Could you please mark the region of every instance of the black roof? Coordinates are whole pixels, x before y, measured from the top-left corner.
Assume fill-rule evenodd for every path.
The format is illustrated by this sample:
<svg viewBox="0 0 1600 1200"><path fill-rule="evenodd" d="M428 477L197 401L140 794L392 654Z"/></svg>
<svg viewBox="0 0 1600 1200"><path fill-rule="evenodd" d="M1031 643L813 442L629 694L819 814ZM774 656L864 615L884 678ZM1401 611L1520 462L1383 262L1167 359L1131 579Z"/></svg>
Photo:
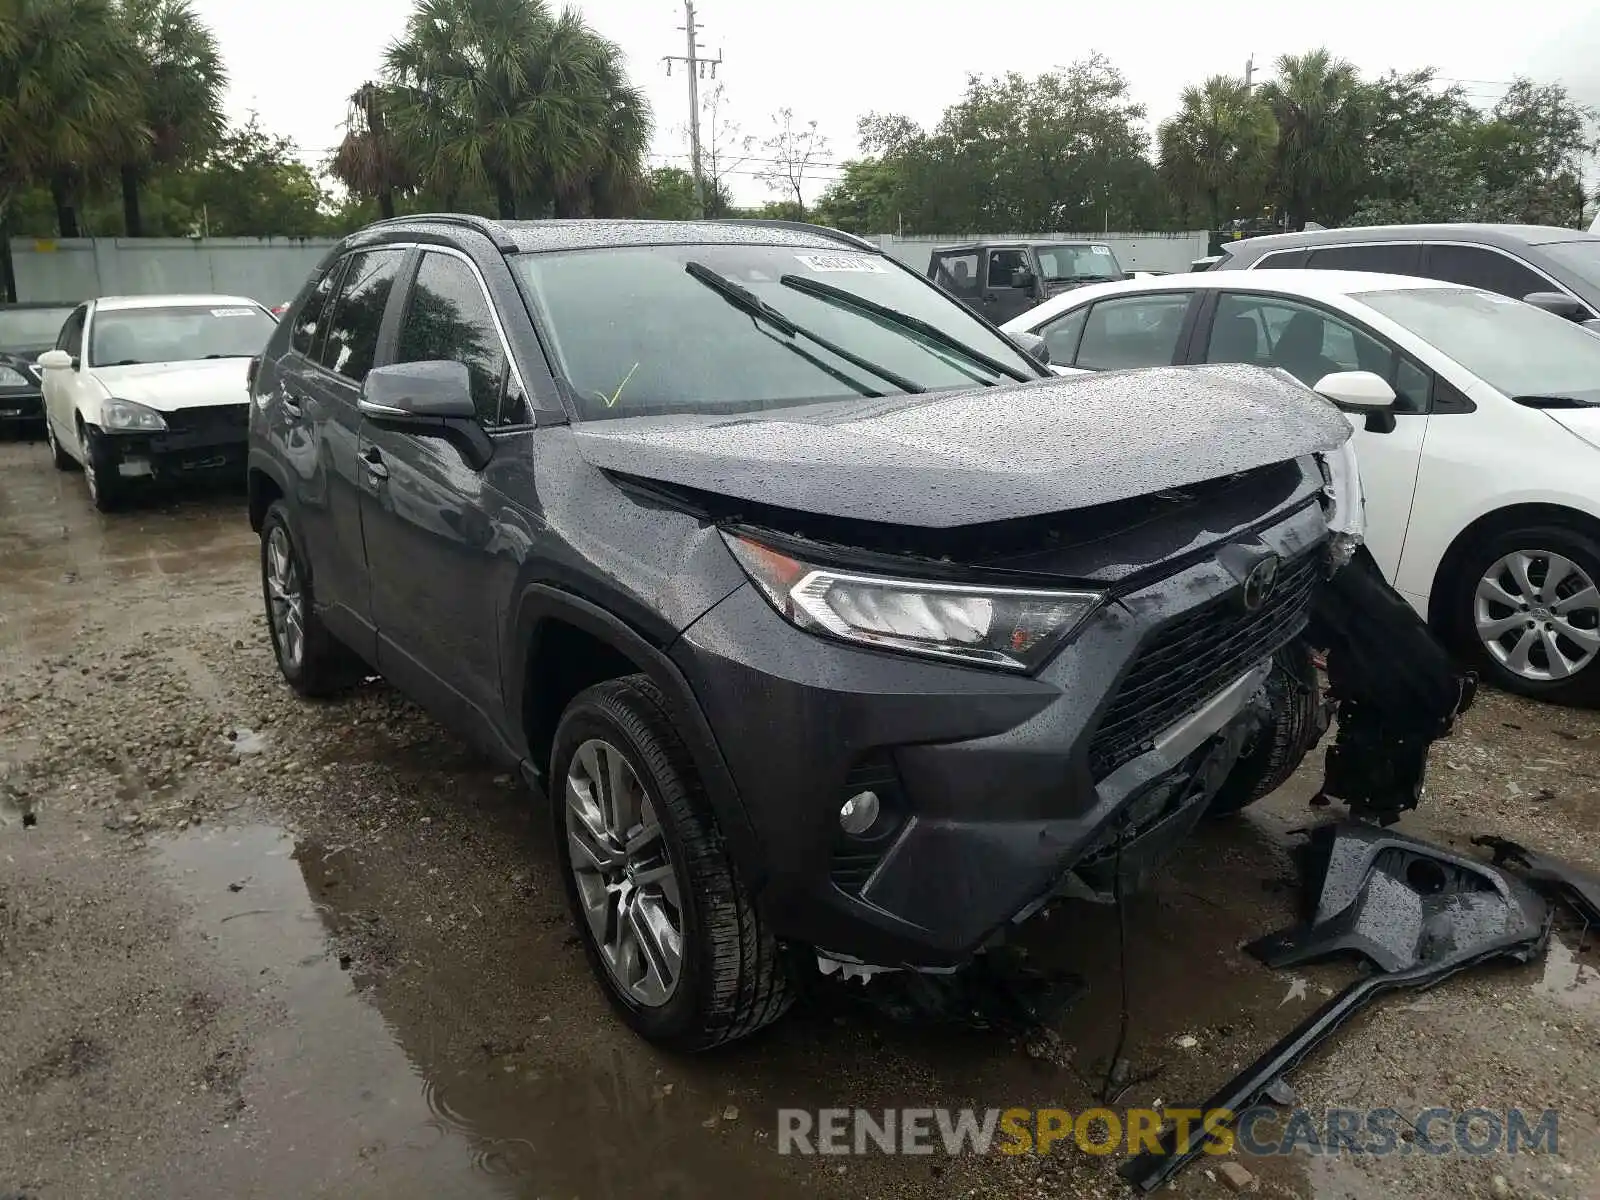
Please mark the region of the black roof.
<svg viewBox="0 0 1600 1200"><path fill-rule="evenodd" d="M933 254L967 250L975 250L998 247L1046 245L1080 245L1103 244L1103 239L1099 244L1093 237L1066 237L1048 235L1039 237L996 238L992 237L975 238L969 241L936 246L931 249Z"/></svg>
<svg viewBox="0 0 1600 1200"><path fill-rule="evenodd" d="M376 223L357 234L403 234L437 230L442 226L472 229L488 237L505 253L532 253L639 245L722 244L780 245L819 250L848 248L879 253L878 246L842 231L795 222L752 220L712 220L690 221L633 220L598 218L504 221L462 214L419 214Z"/></svg>
<svg viewBox="0 0 1600 1200"><path fill-rule="evenodd" d="M1357 242L1427 241L1463 241L1508 248L1557 242L1587 240L1594 236L1579 230L1556 226L1479 223L1440 223L1407 225L1357 226L1258 236L1223 243L1224 252L1230 254L1247 249L1252 256L1276 249Z"/></svg>
<svg viewBox="0 0 1600 1200"><path fill-rule="evenodd" d="M30 301L10 302L0 301L0 311L27 309L72 309L76 307L78 302L70 301Z"/></svg>

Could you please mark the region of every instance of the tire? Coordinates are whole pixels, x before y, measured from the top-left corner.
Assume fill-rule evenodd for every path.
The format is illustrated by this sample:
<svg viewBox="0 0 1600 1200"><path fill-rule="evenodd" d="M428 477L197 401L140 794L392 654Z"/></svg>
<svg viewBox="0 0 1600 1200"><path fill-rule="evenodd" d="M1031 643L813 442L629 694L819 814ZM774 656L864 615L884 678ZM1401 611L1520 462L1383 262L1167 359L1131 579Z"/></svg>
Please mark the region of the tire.
<svg viewBox="0 0 1600 1200"><path fill-rule="evenodd" d="M105 459L99 448L97 436L80 423L78 430L82 458L81 462L90 501L99 512L108 513L116 511L124 499L124 491L121 481Z"/></svg>
<svg viewBox="0 0 1600 1200"><path fill-rule="evenodd" d="M552 826L570 910L594 974L619 1016L645 1040L679 1051L698 1052L751 1034L779 1018L792 1003L794 984L787 961L737 875L689 753L672 720L662 693L646 676L636 675L600 683L578 695L564 712L554 739L550 780ZM627 815L607 821L589 777L620 778L592 770L608 751L621 757L637 785L622 788ZM638 928L638 922L623 921L622 908L628 908L647 926L665 914L667 935L654 934L649 951L635 934L636 952L630 960L616 931ZM670 989L663 986L668 970L625 981L640 960L668 961L674 926L680 950ZM608 825L623 825L637 851L619 854ZM605 886L620 871L626 882L614 896ZM612 856L605 871L585 844ZM653 820L660 837L642 836ZM574 845L585 870L574 871Z"/></svg>
<svg viewBox="0 0 1600 1200"><path fill-rule="evenodd" d="M1328 714L1306 644L1299 640L1278 654L1268 684L1273 713L1238 760L1207 808L1208 818L1230 817L1276 790L1290 777L1327 731Z"/></svg>
<svg viewBox="0 0 1600 1200"><path fill-rule="evenodd" d="M262 522L260 550L263 601L274 655L281 673L296 693L309 698L327 697L354 685L366 674L365 664L327 630L316 613L311 576L293 530L286 504L280 499L269 507Z"/></svg>
<svg viewBox="0 0 1600 1200"><path fill-rule="evenodd" d="M1550 523L1505 531L1482 540L1463 556L1449 586L1449 635L1459 651L1487 683L1517 694L1561 704L1588 706L1600 705L1600 543L1600 539L1574 527ZM1544 590L1558 561L1566 563L1551 594ZM1526 596L1515 563L1521 562L1533 595ZM1488 636L1498 623L1507 629L1497 640Z"/></svg>
<svg viewBox="0 0 1600 1200"><path fill-rule="evenodd" d="M45 436L55 469L64 472L75 469L78 464L60 445L56 438L52 424L47 416L45 420Z"/></svg>

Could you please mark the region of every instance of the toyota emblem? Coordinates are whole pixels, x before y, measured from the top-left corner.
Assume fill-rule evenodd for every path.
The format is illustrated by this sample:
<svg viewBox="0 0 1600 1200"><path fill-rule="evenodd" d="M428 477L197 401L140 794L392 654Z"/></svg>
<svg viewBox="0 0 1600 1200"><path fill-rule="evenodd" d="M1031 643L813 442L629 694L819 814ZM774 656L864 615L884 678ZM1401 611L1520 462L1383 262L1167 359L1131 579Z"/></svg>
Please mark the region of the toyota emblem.
<svg viewBox="0 0 1600 1200"><path fill-rule="evenodd" d="M1242 597L1244 607L1247 612L1257 612L1271 596L1277 584L1280 560L1276 554L1270 554L1253 565L1243 580Z"/></svg>

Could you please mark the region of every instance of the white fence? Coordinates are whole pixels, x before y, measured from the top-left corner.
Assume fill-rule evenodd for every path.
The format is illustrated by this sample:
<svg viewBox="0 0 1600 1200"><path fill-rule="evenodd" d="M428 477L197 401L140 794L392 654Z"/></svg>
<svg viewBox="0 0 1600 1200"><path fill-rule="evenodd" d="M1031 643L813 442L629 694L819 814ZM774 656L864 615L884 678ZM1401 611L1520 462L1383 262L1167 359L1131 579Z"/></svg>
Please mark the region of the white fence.
<svg viewBox="0 0 1600 1200"><path fill-rule="evenodd" d="M330 239L233 239L81 238L77 239L12 239L11 246L19 301L75 302L100 296L174 293L245 295L271 307L295 296L318 261L336 242Z"/></svg>

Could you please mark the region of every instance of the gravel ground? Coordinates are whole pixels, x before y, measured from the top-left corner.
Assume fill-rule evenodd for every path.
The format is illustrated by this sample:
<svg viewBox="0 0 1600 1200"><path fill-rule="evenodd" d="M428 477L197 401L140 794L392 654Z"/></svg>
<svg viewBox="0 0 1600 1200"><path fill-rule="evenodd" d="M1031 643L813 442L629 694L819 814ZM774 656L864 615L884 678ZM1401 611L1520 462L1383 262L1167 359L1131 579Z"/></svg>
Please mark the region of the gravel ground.
<svg viewBox="0 0 1600 1200"><path fill-rule="evenodd" d="M1089 990L1044 1036L906 1027L823 992L763 1037L693 1061L657 1054L617 1026L590 980L555 881L540 803L379 682L319 705L296 700L276 677L260 612L254 544L235 493L162 500L110 518L90 511L78 476L56 474L39 444L0 444L0 1015L0 1196L629 1196L1051 1197L1124 1195L1112 1159L1069 1150L1042 1156L800 1158L775 1153L778 1107L1089 1106L1116 1041L1120 1008L1117 926L1111 910L1061 905L1028 931L1032 959L1083 975ZM1591 934L1560 924L1545 962L1472 971L1424 994L1392 996L1347 1027L1292 1077L1306 1108L1556 1108L1562 1121L1555 1155L1238 1158L1249 1177L1231 1183L1219 1159L1197 1162L1173 1188L1182 1196L1370 1197L1400 1195L1600 1197L1600 984ZM1179 1104L1204 1097L1352 976L1344 966L1287 975L1259 967L1238 946L1294 917L1292 845L1316 780L1305 772L1241 820L1205 829L1152 892L1127 904L1128 1059L1137 1078L1121 1105ZM1595 717L1488 694L1435 756L1428 801L1401 828L1461 848L1478 832L1497 832L1599 868L1600 724Z"/></svg>

